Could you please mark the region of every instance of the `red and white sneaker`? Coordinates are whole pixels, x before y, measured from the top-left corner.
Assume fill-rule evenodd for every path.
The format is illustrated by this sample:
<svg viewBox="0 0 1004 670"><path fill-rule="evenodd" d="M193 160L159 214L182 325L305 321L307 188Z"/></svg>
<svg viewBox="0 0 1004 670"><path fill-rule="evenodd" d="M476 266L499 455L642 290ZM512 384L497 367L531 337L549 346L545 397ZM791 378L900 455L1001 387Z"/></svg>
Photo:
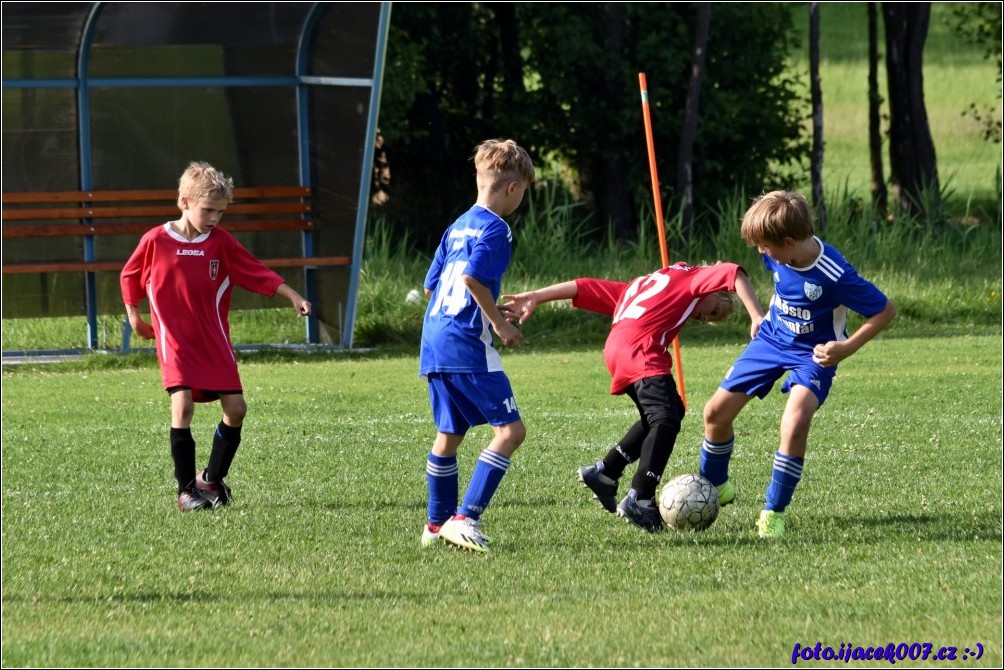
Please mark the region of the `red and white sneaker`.
<svg viewBox="0 0 1004 670"><path fill-rule="evenodd" d="M231 500L231 492L230 487L226 485L222 479L216 482L206 480L206 471L204 468L196 477L195 482L195 486L210 503L212 507L221 507L230 504Z"/></svg>
<svg viewBox="0 0 1004 670"><path fill-rule="evenodd" d="M202 492L193 484L190 484L188 489L179 494L177 501L177 506L180 511L185 512L211 508L213 503L204 496Z"/></svg>

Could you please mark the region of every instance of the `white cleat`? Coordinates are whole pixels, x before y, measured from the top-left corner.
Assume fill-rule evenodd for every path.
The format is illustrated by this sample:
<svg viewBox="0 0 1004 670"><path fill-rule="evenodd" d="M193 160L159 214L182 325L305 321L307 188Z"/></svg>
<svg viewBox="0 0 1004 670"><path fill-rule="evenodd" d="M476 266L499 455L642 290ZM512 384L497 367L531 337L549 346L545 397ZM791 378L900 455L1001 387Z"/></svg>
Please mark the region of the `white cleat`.
<svg viewBox="0 0 1004 670"><path fill-rule="evenodd" d="M478 520L467 517L454 516L442 525L438 535L448 544L472 551L483 553L487 553L489 549L488 544L491 540L481 532Z"/></svg>

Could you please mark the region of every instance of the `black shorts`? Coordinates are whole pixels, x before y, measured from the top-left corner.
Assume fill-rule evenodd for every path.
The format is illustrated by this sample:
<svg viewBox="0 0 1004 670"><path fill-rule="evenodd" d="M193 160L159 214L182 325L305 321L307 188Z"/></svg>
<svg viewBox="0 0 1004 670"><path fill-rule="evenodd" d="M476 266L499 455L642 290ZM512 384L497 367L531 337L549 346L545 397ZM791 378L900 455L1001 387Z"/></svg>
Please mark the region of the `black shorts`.
<svg viewBox="0 0 1004 670"><path fill-rule="evenodd" d="M193 402L200 403L212 402L218 400L223 395L242 394L242 390L230 391L217 391L201 389L195 389L185 386L175 386L167 389L167 393L170 395L180 391L187 390L191 391Z"/></svg>
<svg viewBox="0 0 1004 670"><path fill-rule="evenodd" d="M626 389L625 393L635 402L644 421L649 425L659 422L680 424L686 411L677 389L674 378L670 375L660 375L642 379L634 383Z"/></svg>

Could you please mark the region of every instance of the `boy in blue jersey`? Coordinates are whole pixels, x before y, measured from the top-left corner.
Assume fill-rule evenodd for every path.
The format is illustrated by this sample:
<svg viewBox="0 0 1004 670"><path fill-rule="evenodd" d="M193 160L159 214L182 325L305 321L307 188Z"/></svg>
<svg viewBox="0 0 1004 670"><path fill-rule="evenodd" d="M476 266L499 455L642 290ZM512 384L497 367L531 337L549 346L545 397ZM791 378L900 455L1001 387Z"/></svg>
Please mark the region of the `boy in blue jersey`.
<svg viewBox="0 0 1004 670"><path fill-rule="evenodd" d="M512 254L512 232L503 218L516 211L534 177L534 166L527 152L512 140L488 140L477 146L474 158L478 201L445 231L423 285L430 300L423 324L419 374L426 378L437 434L427 460L428 520L420 540L425 547L440 541L477 552L487 552L489 539L482 532L479 521L508 468L512 455L527 435L511 387L492 342L492 329L506 346L517 347L523 339L519 330L509 322L496 303L501 291L501 281ZM488 423L495 435L479 456L459 510L457 450L469 428Z"/></svg>
<svg viewBox="0 0 1004 670"><path fill-rule="evenodd" d="M766 268L772 274L774 291L768 312L752 340L725 375L724 381L704 407L705 433L700 455L700 473L716 485L722 506L735 499L735 487L727 475L734 442L733 421L753 396L764 398L783 375L788 374L780 390L790 394L780 424L780 445L774 456L772 477L757 524L760 538L783 537L785 511L801 478L811 420L828 395L839 364L878 334L895 317L895 307L881 291L860 276L838 251L814 235L811 210L802 194L775 190L756 199L744 216L741 229L742 239L759 250ZM849 337L845 329L848 308L866 318L864 323Z"/></svg>

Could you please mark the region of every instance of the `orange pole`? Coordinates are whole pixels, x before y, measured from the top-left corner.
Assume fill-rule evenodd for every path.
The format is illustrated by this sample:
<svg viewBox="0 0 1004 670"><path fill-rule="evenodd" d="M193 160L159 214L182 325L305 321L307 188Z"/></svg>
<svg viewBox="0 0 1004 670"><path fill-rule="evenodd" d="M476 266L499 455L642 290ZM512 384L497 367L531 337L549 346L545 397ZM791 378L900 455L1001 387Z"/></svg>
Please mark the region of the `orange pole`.
<svg viewBox="0 0 1004 670"><path fill-rule="evenodd" d="M652 187L657 229L663 267L669 267L669 258L664 223L660 190L657 169L654 143L649 105L647 83L645 73L639 73L639 83L641 91L642 106ZM685 408L687 406L683 367L678 337L672 342L675 365L677 373L680 396Z"/></svg>

